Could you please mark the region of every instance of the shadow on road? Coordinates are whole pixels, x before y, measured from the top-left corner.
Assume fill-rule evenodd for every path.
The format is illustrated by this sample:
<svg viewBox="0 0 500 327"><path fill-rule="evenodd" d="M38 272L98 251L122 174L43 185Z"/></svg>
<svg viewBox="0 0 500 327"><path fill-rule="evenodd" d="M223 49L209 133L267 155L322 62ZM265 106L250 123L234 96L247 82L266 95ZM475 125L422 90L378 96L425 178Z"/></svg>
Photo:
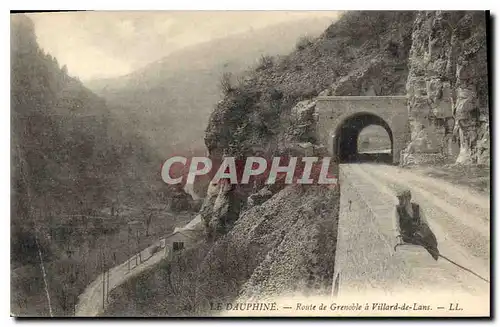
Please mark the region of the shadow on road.
<svg viewBox="0 0 500 327"><path fill-rule="evenodd" d="M419 245L425 248L429 254L433 257L434 260L438 260L440 253L438 247L438 243L435 235L432 231L427 223L422 223L419 228L417 232L411 237L403 236L403 242L410 244Z"/></svg>

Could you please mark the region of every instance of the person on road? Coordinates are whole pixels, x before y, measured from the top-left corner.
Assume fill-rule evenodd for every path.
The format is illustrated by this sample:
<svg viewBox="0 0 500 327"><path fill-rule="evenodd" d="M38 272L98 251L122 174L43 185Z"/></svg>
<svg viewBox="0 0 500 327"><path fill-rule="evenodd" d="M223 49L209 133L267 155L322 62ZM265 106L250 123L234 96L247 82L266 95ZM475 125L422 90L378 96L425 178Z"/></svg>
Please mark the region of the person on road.
<svg viewBox="0 0 500 327"><path fill-rule="evenodd" d="M411 191L406 188L397 190L396 195L398 201L394 215L394 221L397 245L395 246L407 243L419 245L423 246L431 255L436 261L439 256L439 252L435 235L431 230L425 218L423 211L418 204L411 201Z"/></svg>

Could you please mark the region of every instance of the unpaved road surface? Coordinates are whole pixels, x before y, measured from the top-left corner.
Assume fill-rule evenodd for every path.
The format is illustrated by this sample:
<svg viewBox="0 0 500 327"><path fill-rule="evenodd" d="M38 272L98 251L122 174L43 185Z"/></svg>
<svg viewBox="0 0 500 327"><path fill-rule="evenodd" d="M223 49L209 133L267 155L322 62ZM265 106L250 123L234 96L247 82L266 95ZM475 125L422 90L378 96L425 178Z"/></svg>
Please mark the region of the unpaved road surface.
<svg viewBox="0 0 500 327"><path fill-rule="evenodd" d="M137 256L130 257L130 271L128 261L109 269L109 286L107 286L108 293L125 282L133 277L138 275L158 264L163 259L169 256L171 250L165 237L149 247L142 250L141 254L142 262L139 262ZM91 283L79 297L78 303L75 312L75 316L97 316L103 313L107 305L106 301L103 302L103 274L101 274ZM197 228L201 223L201 217L198 215L186 225L180 228L174 230L193 229ZM106 275L106 283L108 278Z"/></svg>
<svg viewBox="0 0 500 327"><path fill-rule="evenodd" d="M375 293L389 296L404 292L431 297L440 293L451 297L455 294L459 297L466 294L476 297L485 302L480 305L489 307L490 253L490 203L489 198L465 188L394 166L371 164L348 164L340 166L341 199L341 211L339 221L339 232L335 268L339 283L338 296L348 296ZM430 227L436 236L440 253L453 261L452 263L442 258L435 261L426 250L421 247L412 245L399 246L395 252L394 246L397 242L394 235L394 229L392 217L397 200L393 194L395 185L407 186L412 192L412 200L420 204ZM473 271L472 273L457 266L457 264Z"/></svg>
<svg viewBox="0 0 500 327"><path fill-rule="evenodd" d="M168 255L169 248L164 246L164 240L163 240L145 249L141 253L142 263L139 262L137 257L137 265L136 262L136 256L130 258L130 269L127 261L110 269L109 273L109 286L107 286L108 293L128 280L133 277L136 276L155 265ZM75 312L75 316L97 316L104 312L103 301L103 274L101 274L91 283L79 297L79 300ZM164 247L155 253L151 253L152 249L161 245ZM108 280L108 277L106 276L106 284ZM107 304L105 300L105 305Z"/></svg>

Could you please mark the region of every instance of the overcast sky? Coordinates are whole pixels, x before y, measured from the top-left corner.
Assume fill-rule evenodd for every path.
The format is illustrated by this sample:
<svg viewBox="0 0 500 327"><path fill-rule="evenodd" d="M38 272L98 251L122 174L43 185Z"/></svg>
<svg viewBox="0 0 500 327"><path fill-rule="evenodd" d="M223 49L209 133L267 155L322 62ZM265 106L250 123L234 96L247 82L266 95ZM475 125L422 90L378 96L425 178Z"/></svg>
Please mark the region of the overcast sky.
<svg viewBox="0 0 500 327"><path fill-rule="evenodd" d="M56 57L61 64L66 64L71 75L77 75L83 80L101 77L112 77L126 74L151 62L159 59L178 49L229 35L284 22L315 17L337 17L338 13L325 11L319 12L266 12L262 11L230 12L226 11L220 12L201 11L181 12L165 11L161 12L88 12L66 13L38 13L29 15L35 23L37 38L41 47Z"/></svg>

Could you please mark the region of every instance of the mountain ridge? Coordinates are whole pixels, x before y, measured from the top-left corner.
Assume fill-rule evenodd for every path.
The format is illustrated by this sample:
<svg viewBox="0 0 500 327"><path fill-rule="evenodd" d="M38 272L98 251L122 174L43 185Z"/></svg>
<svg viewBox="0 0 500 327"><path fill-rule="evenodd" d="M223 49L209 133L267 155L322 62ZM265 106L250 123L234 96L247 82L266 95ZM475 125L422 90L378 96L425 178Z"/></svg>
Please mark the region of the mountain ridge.
<svg viewBox="0 0 500 327"><path fill-rule="evenodd" d="M302 33L294 32L293 40L297 40L300 36L317 36L323 32L329 21L335 21L336 17L328 17L323 17L302 19L291 22L279 23L269 26L238 33L191 45L176 50L160 59L145 65L127 74L120 76L105 78L100 78L84 80L83 83L89 86L90 90L98 91L102 89L104 85L123 79L126 80L142 75L146 71L157 68L156 66L168 63L170 58L179 61L186 60L186 54L192 55L193 51L197 57L200 51L215 47L219 47L226 43L239 42L243 39L251 37L255 38L255 35L260 36L267 31L274 30L279 34L283 34L288 29L295 27L302 22L304 24L318 21L317 25L309 31ZM268 44L261 45L257 52L261 52L266 55L275 55L279 52L285 54L287 51L292 49L295 44L293 41L289 43L273 53L265 53ZM191 63L182 68L187 70L205 68L209 69L212 67L194 66ZM244 65L256 64L259 57L254 57L254 59L244 63ZM202 61L199 57L198 64ZM244 68L250 68L245 65ZM325 27L317 27L323 25ZM226 65L226 62L221 65ZM229 61L234 59L233 57Z"/></svg>
<svg viewBox="0 0 500 327"><path fill-rule="evenodd" d="M219 83L223 73L232 73L234 80L239 73L258 65L261 58L280 53L287 53L296 46L297 38L306 34L319 35L333 18L328 18L299 20L300 24L296 22L281 23L249 33L241 33L192 46L177 51L164 58L127 75L117 78L86 82L87 87L105 99L109 107L122 118L123 122L139 132L148 139L152 147L160 151L165 156L179 152L189 155L205 153L203 141L204 129L211 111L222 95ZM305 29L306 23L315 25ZM184 128L187 122L191 128Z"/></svg>

